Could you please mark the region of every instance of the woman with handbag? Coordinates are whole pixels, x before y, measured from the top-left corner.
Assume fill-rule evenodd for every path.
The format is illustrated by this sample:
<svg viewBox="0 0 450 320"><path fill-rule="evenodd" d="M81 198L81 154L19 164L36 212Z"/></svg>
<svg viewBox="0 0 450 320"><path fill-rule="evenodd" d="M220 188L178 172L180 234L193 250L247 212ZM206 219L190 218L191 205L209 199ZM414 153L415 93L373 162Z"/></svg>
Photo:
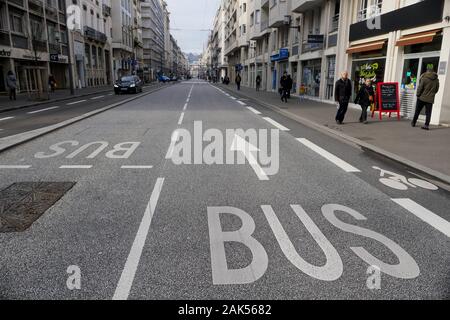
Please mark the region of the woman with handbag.
<svg viewBox="0 0 450 320"><path fill-rule="evenodd" d="M367 110L374 102L375 93L373 88L371 79L366 79L364 84L359 91L358 95L356 96L355 103L360 105L362 109L362 113L360 119L358 120L362 123L366 124L368 123L367 119L368 117Z"/></svg>

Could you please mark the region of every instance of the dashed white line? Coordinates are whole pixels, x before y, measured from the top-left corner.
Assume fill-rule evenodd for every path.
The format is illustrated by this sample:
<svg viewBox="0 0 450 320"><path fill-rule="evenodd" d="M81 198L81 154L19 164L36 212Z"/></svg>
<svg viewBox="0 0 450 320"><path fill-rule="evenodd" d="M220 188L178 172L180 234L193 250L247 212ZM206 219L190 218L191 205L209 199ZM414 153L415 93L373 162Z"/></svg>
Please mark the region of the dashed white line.
<svg viewBox="0 0 450 320"><path fill-rule="evenodd" d="M90 169L94 166L90 165L64 165L59 167L61 168L59 169Z"/></svg>
<svg viewBox="0 0 450 320"><path fill-rule="evenodd" d="M124 165L120 167L123 169L152 169L153 167L153 166L137 165Z"/></svg>
<svg viewBox="0 0 450 320"><path fill-rule="evenodd" d="M237 100L237 98L232 96L230 96L231 99L236 100Z"/></svg>
<svg viewBox="0 0 450 320"><path fill-rule="evenodd" d="M361 171L348 163L327 151L308 140L303 138L299 138L298 141L313 151L319 154L320 155L345 171L349 173L357 172L361 172Z"/></svg>
<svg viewBox="0 0 450 320"><path fill-rule="evenodd" d="M91 100L95 100L100 99L106 97L103 95L101 96L99 96L91 98Z"/></svg>
<svg viewBox="0 0 450 320"><path fill-rule="evenodd" d="M72 103L68 103L65 105L73 105L85 102L88 100L79 100L81 101L70 102Z"/></svg>
<svg viewBox="0 0 450 320"><path fill-rule="evenodd" d="M290 131L290 129L289 129L272 119L268 117L263 117L264 121L265 120L277 128L282 131Z"/></svg>
<svg viewBox="0 0 450 320"><path fill-rule="evenodd" d="M47 111L59 108L59 106L53 106L55 107L44 108L46 109L41 109L36 111L28 112L28 114L34 114Z"/></svg>
<svg viewBox="0 0 450 320"><path fill-rule="evenodd" d="M246 103L245 103L241 101L237 101L238 103L244 106L246 106Z"/></svg>
<svg viewBox="0 0 450 320"><path fill-rule="evenodd" d="M441 232L445 235L450 238L450 223L444 219L427 209L410 199L404 198L406 199L391 199L395 202L413 214L420 219L433 227L437 230Z"/></svg>
<svg viewBox="0 0 450 320"><path fill-rule="evenodd" d="M31 167L31 165L0 165L0 169L30 169Z"/></svg>
<svg viewBox="0 0 450 320"><path fill-rule="evenodd" d="M183 111L186 111L188 104L189 103L186 103L183 108Z"/></svg>
<svg viewBox="0 0 450 320"><path fill-rule="evenodd" d="M158 202L162 189L164 181L164 178L158 178L148 203L132 246L113 297L113 300L127 300L132 287L135 276L151 224Z"/></svg>
<svg viewBox="0 0 450 320"><path fill-rule="evenodd" d="M256 114L259 115L262 113L252 107L247 107L247 109Z"/></svg>
<svg viewBox="0 0 450 320"><path fill-rule="evenodd" d="M6 117L4 118L0 118L0 121L4 121L12 119L14 119L14 117Z"/></svg>
<svg viewBox="0 0 450 320"><path fill-rule="evenodd" d="M181 125L183 121L185 113L183 112L182 112L179 119L178 124L179 125Z"/></svg>

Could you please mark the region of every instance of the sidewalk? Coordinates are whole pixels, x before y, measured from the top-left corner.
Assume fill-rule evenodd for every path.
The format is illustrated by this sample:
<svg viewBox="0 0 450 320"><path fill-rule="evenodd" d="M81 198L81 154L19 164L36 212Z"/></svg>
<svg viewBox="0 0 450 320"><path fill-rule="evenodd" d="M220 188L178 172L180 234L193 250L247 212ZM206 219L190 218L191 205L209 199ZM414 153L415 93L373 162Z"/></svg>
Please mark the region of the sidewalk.
<svg viewBox="0 0 450 320"><path fill-rule="evenodd" d="M404 119L399 121L385 117L383 121L379 121L378 118L370 119L370 123L366 125L359 123L360 110L349 108L344 125L337 125L334 119L337 110L335 105L294 97L287 103L282 102L277 93L269 92L257 92L253 89L244 87L239 91L232 85L227 86L220 84L221 88L231 91L238 95L251 99L303 123L309 123L319 129L326 130L371 150L443 180L449 182L450 176L450 151L448 147L450 139L450 128L444 127L433 127L428 132L420 129L420 122L416 128L410 127L410 120Z"/></svg>

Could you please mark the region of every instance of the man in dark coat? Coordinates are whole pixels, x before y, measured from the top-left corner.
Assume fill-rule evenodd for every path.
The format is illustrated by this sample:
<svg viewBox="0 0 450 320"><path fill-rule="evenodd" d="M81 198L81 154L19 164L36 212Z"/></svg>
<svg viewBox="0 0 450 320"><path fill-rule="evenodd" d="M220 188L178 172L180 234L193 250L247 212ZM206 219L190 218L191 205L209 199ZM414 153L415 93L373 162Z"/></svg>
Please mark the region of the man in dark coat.
<svg viewBox="0 0 450 320"><path fill-rule="evenodd" d="M343 124L344 119L348 109L349 102L351 98L352 92L352 84L348 76L348 72L344 71L346 72L342 72L341 77L336 83L335 88L335 101L339 104L339 108L336 117L336 122L339 124Z"/></svg>
<svg viewBox="0 0 450 320"><path fill-rule="evenodd" d="M290 99L291 93L293 86L293 80L291 76L292 75L287 75L286 86L287 84L287 98Z"/></svg>
<svg viewBox="0 0 450 320"><path fill-rule="evenodd" d="M287 103L288 91L288 79L286 71L281 78L280 81L280 88L281 100Z"/></svg>
<svg viewBox="0 0 450 320"><path fill-rule="evenodd" d="M237 90L240 90L241 86L241 83L242 79L239 73L238 73L235 80L237 86Z"/></svg>
<svg viewBox="0 0 450 320"><path fill-rule="evenodd" d="M428 131L431 120L432 112L433 105L435 100L435 97L439 90L440 86L438 75L434 71L434 67L431 63L427 67L427 72L421 76L419 86L417 90L417 102L416 111L412 122L412 126L415 127L420 114L424 106L426 109L426 120L425 125L421 128Z"/></svg>

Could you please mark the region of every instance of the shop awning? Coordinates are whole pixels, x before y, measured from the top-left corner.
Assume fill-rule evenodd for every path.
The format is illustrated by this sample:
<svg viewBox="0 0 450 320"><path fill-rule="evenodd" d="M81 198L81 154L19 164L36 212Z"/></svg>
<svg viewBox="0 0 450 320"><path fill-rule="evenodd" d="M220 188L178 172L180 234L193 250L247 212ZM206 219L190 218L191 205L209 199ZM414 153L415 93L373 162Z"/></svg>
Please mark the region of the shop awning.
<svg viewBox="0 0 450 320"><path fill-rule="evenodd" d="M381 40L379 41L372 42L356 45L351 47L347 49L347 53L350 54L364 52L379 50L381 50L384 46L386 42L386 40Z"/></svg>
<svg viewBox="0 0 450 320"><path fill-rule="evenodd" d="M402 37L397 41L396 46L405 46L424 43L428 43L432 42L437 33L441 31L442 30L433 30L431 31L430 31L408 35Z"/></svg>

